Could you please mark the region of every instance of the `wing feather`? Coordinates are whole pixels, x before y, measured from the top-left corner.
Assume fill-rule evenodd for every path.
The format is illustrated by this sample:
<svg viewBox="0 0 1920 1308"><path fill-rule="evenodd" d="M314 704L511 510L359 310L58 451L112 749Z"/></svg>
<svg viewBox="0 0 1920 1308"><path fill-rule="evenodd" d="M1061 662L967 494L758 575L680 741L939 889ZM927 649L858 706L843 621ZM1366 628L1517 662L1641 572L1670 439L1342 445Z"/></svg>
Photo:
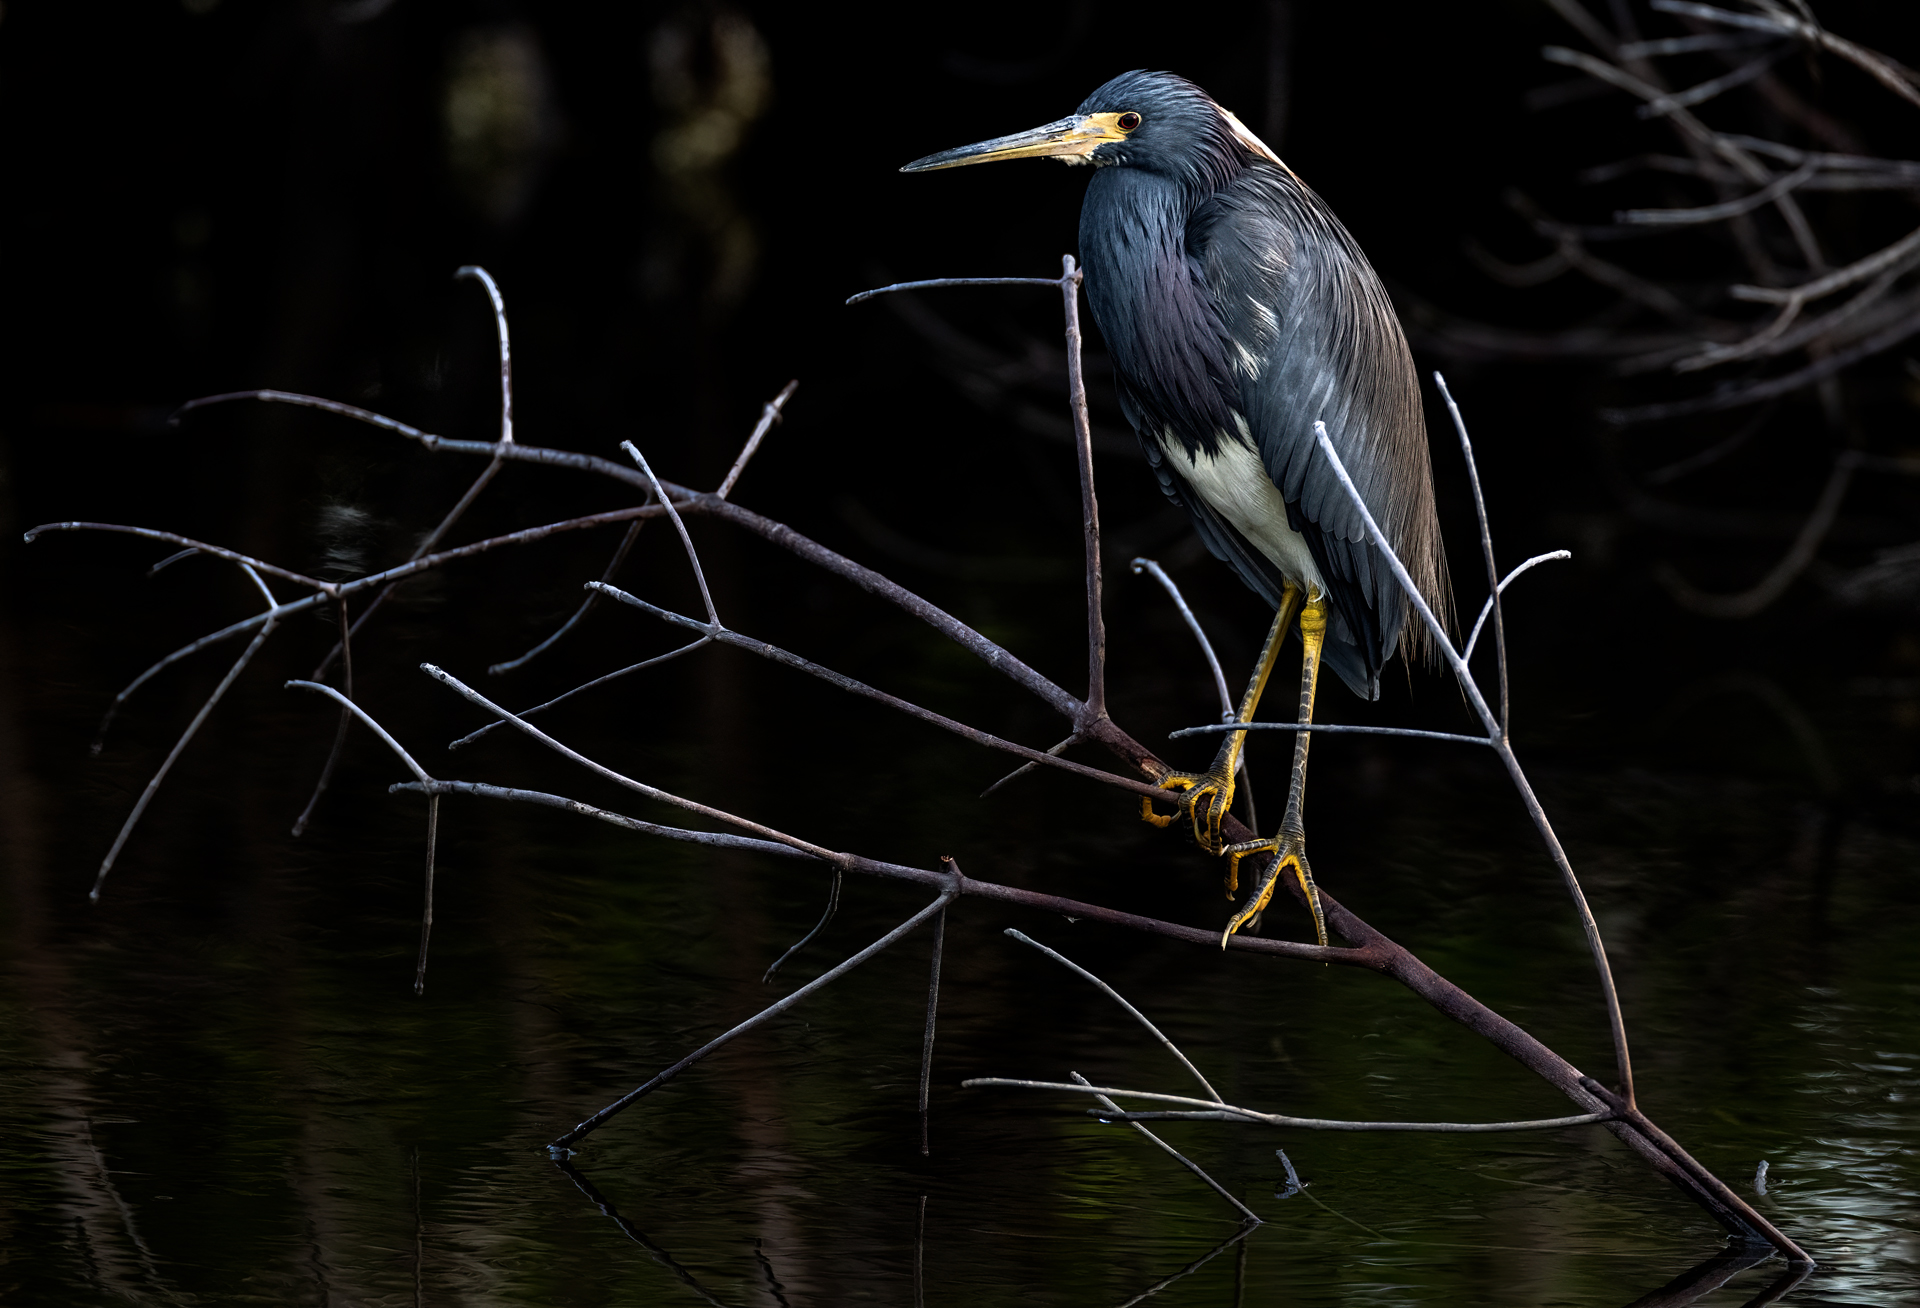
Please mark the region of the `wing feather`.
<svg viewBox="0 0 1920 1308"><path fill-rule="evenodd" d="M1195 211L1187 227L1187 250L1219 322L1225 357L1237 360L1238 400L1263 460L1330 585L1329 598L1371 673L1392 657L1404 631L1414 649L1421 648L1424 630L1407 626L1409 606L1369 543L1359 514L1318 449L1312 424L1321 419L1363 499L1436 613L1448 615L1444 557L1437 528L1419 386L1409 351L1387 294L1355 242L1323 202L1283 167L1257 159Z"/></svg>

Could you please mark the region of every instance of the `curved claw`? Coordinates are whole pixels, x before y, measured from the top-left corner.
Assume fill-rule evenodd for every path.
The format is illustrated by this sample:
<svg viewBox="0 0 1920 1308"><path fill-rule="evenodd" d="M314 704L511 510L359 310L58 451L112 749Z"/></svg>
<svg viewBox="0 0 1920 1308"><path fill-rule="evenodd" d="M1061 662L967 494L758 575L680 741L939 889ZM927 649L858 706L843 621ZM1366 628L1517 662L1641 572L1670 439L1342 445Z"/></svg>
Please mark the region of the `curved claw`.
<svg viewBox="0 0 1920 1308"><path fill-rule="evenodd" d="M1174 814L1161 814L1153 810L1151 798L1141 799L1141 817L1152 825L1164 829L1183 816L1190 820L1195 841L1206 852L1217 855L1223 853L1226 847L1220 829L1230 809L1234 790L1233 778L1210 772L1204 773L1170 772L1157 783L1162 790L1178 793L1178 808Z"/></svg>
<svg viewBox="0 0 1920 1308"><path fill-rule="evenodd" d="M1245 842L1228 848L1230 887L1237 886L1238 860L1252 853L1269 852L1275 856L1260 884L1240 911L1230 921L1221 936L1221 948L1225 949L1228 938L1242 926L1258 917L1270 902L1281 875L1290 868L1302 887L1310 910L1314 918L1318 943L1323 947L1328 944L1323 910L1304 850L1304 838L1294 835L1265 840Z"/></svg>

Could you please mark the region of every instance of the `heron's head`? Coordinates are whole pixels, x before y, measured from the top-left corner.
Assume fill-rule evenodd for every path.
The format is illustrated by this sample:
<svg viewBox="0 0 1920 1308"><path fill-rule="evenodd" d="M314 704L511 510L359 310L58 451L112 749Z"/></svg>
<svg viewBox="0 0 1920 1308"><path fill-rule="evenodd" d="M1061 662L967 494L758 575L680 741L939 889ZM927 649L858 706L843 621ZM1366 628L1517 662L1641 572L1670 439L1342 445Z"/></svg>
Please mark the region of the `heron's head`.
<svg viewBox="0 0 1920 1308"><path fill-rule="evenodd" d="M1023 132L937 153L904 166L903 172L920 172L1023 157L1053 157L1069 164L1117 165L1161 173L1207 192L1226 181L1254 155L1279 160L1232 116L1193 83L1172 73L1136 70L1114 78L1091 94L1072 116Z"/></svg>

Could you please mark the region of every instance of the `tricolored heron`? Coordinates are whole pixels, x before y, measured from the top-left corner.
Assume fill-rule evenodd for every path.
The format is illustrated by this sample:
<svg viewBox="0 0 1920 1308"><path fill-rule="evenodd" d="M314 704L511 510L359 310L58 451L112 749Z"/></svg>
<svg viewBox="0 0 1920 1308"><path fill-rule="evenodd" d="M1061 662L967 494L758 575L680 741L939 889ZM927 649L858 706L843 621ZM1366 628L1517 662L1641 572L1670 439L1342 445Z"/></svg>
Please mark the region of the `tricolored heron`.
<svg viewBox="0 0 1920 1308"><path fill-rule="evenodd" d="M1102 85L1069 117L1029 131L931 155L906 166L911 173L1036 155L1094 167L1082 209L1080 243L1088 300L1113 360L1121 405L1165 494L1189 513L1201 541L1277 612L1236 720L1250 722L1288 631L1297 628L1304 649L1297 724L1310 725L1321 660L1362 699L1378 698L1380 670L1403 643L1412 655L1426 650L1426 636L1316 443L1313 423L1321 419L1374 518L1436 614L1451 610L1418 383L1405 339L1383 286L1343 224L1277 155L1192 82L1166 72L1133 71ZM1287 806L1276 837L1229 844L1222 835L1245 733L1231 732L1206 773L1171 772L1158 784L1177 795L1178 813L1162 815L1143 799L1142 816L1163 828L1184 816L1203 850L1228 857L1227 893L1236 894L1241 857L1271 851L1275 862L1228 925L1223 939L1262 912L1284 870L1299 878L1323 945L1326 928L1305 851L1302 811L1309 733L1297 733Z"/></svg>

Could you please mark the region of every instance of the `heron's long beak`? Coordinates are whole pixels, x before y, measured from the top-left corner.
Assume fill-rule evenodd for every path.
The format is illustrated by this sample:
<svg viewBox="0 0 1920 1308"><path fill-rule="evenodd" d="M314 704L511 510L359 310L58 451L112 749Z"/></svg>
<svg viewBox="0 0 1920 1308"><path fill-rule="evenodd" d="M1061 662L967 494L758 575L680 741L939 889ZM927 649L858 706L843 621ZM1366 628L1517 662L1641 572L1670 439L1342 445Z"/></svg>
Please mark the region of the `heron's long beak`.
<svg viewBox="0 0 1920 1308"><path fill-rule="evenodd" d="M1127 135L1116 126L1120 114L1103 113L1066 118L1028 131L933 154L903 166L901 172L921 172L1024 157L1061 157L1083 159L1105 142L1125 140Z"/></svg>

